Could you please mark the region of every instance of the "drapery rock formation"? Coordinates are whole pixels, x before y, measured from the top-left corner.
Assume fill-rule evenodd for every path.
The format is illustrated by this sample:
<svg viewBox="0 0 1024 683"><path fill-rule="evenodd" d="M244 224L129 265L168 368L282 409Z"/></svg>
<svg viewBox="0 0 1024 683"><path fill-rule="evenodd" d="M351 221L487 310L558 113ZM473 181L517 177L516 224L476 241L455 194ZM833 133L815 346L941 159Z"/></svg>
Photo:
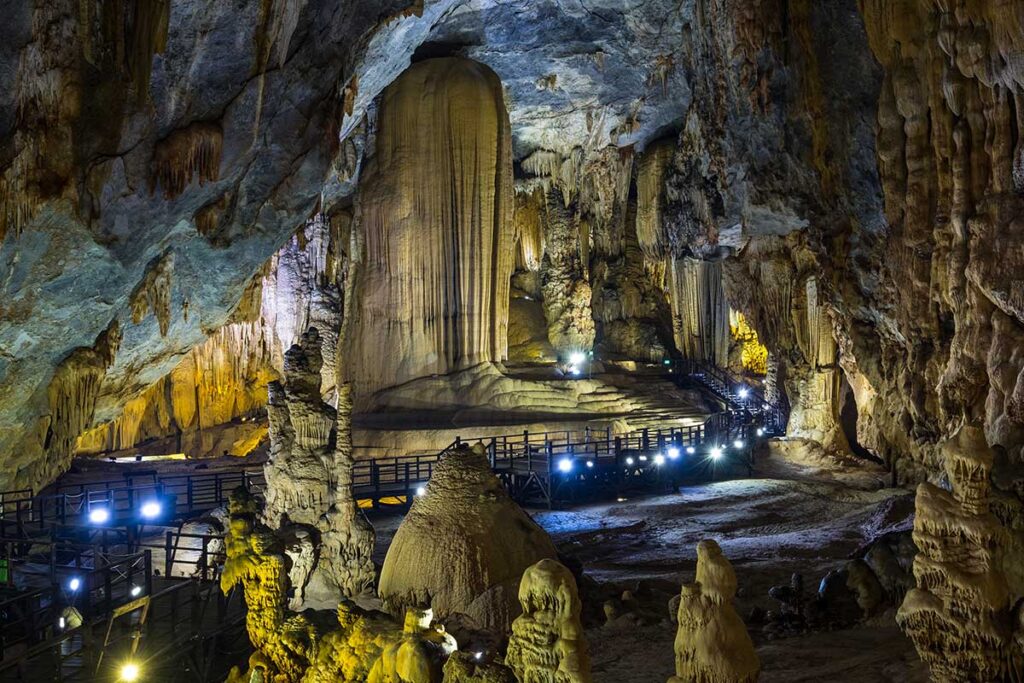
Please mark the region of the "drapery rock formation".
<svg viewBox="0 0 1024 683"><path fill-rule="evenodd" d="M419 377L462 369L484 362L504 360L506 354L510 278L513 266L511 133L500 82L490 69L465 59L443 58L418 62L400 76L382 95L374 155L367 161L359 187L357 223L364 251L357 272L357 296L348 340L356 399Z"/></svg>
<svg viewBox="0 0 1024 683"><path fill-rule="evenodd" d="M528 568L523 574L519 589L519 599L523 612L513 623L505 662L511 668L520 682L554 681L558 683L588 683L592 680L588 647L580 620L581 605L574 577L568 569L553 559L545 559Z"/></svg>
<svg viewBox="0 0 1024 683"><path fill-rule="evenodd" d="M347 383L338 386L338 410L333 409L321 399L321 342L316 328L312 328L285 354L284 383L271 382L269 388L270 457L265 467L267 485L264 518L272 529L295 523L313 529L319 538L317 566L308 576L308 584L300 587L304 595L328 600L334 595L355 596L373 585L375 573L372 557L375 534L358 507L352 492L351 406Z"/></svg>
<svg viewBox="0 0 1024 683"><path fill-rule="evenodd" d="M694 681L705 683L751 683L757 680L760 672L760 663L745 625L732 604L737 588L736 573L716 542L706 539L698 544L696 578L695 584L683 584L677 614L677 634L675 640L676 674L668 679L669 683L688 683Z"/></svg>
<svg viewBox="0 0 1024 683"><path fill-rule="evenodd" d="M386 556L379 583L379 594L388 612L399 614L408 608L431 608L436 616L452 629L489 630L503 637L519 610L516 590L525 569L543 559L556 557L556 551L549 537L510 497L490 467L482 445L455 449L445 454L437 464L423 496L417 498L396 533Z"/></svg>
<svg viewBox="0 0 1024 683"><path fill-rule="evenodd" d="M947 491L925 482L917 490L913 538L919 550L912 567L917 586L908 592L897 614L897 620L910 637L934 678L941 681L1013 680L1023 663L1019 631L1021 625L1011 618L1011 596L1002 560L1008 534L990 509L990 478L993 456L981 428L966 424L941 449L951 490Z"/></svg>

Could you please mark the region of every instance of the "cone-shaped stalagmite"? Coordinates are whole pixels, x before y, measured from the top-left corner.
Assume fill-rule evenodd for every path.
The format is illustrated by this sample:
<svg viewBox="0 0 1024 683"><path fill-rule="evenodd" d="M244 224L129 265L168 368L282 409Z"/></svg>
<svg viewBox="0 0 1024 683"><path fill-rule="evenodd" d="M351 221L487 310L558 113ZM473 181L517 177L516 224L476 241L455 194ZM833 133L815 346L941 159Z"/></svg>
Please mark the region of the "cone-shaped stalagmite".
<svg viewBox="0 0 1024 683"><path fill-rule="evenodd" d="M459 625L505 634L518 610L516 588L524 570L540 559L556 557L556 551L549 537L509 496L491 469L482 447L458 449L445 455L435 468L424 496L418 498L398 530L388 551L381 574L379 592L387 610L397 615L408 607L431 607L438 619L452 627Z"/></svg>
<svg viewBox="0 0 1024 683"><path fill-rule="evenodd" d="M732 604L737 586L736 576L728 560L714 541L706 540L698 543L696 583L683 586L677 614L678 629L675 641L676 675L669 679L669 683L749 683L757 680L760 670L760 663L746 628Z"/></svg>

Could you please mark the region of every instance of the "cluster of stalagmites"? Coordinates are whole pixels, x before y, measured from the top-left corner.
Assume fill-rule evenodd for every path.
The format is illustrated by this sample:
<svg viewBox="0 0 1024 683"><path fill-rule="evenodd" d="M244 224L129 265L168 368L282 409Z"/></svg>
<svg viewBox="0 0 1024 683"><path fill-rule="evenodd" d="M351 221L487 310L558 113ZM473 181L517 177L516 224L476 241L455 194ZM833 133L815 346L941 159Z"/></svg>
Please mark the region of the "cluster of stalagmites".
<svg viewBox="0 0 1024 683"><path fill-rule="evenodd" d="M949 492L926 482L918 486L913 538L919 550L912 569L918 586L908 591L896 619L914 642L917 650L937 680L953 682L1018 680L1022 667L1020 626L1011 619L1011 595L1002 563L1001 551L1006 547L1007 532L990 509L989 492L993 456L981 428L965 425L942 449L950 488Z"/></svg>
<svg viewBox="0 0 1024 683"><path fill-rule="evenodd" d="M375 533L353 499L351 484L353 462L350 419L351 407L347 383L338 386L338 410L327 404L321 399L321 342L316 328L310 328L301 341L285 353L284 382L270 382L268 408L271 448L270 457L265 469L267 488L264 518L271 527L294 535L293 553L297 559L293 566L297 603L307 594L314 598L336 595L356 596L373 585L375 574L372 558ZM311 536L319 540L315 561L309 562L311 552L304 540Z"/></svg>

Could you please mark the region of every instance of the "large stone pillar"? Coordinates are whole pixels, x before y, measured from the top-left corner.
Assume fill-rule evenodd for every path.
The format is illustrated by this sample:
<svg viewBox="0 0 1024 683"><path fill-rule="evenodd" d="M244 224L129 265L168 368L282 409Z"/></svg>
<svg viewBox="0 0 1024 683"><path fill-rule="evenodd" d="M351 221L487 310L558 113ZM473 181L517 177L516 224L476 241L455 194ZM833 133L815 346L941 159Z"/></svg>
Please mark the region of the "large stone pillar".
<svg viewBox="0 0 1024 683"><path fill-rule="evenodd" d="M511 132L498 77L486 67L464 59L444 58L417 63L400 76L382 95L375 155L367 161L356 204L363 249L348 356L356 401L381 389L433 374L443 374L484 362L503 360L506 354L510 279L513 263Z"/></svg>

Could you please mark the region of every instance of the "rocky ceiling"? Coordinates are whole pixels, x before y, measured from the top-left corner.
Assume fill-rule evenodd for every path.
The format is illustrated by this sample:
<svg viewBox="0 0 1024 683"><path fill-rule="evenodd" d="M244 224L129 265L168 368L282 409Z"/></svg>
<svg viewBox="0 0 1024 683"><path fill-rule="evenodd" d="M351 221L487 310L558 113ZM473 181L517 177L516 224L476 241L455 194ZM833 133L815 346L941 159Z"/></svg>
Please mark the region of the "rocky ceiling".
<svg viewBox="0 0 1024 683"><path fill-rule="evenodd" d="M187 351L228 321L254 274L312 213L351 202L378 95L415 59L456 54L490 65L503 82L517 161L541 150L598 160L607 146L640 151L659 137L673 140L670 158L656 179L665 196L660 225L643 246L651 258L731 253L724 275L729 296L789 368L785 386L795 407L825 400L840 372L854 386L865 444L890 462L905 456L911 479L937 469L935 445L965 420L984 423L988 438L1018 463L1024 436L1024 359L1019 268L1024 116L1024 9L1014 0L430 0L322 0L133 0L122 3L55 0L21 3L7 13L0 32L0 147L0 482L39 486L67 466L74 440L87 425L113 417L126 400L170 371ZM818 363L820 330L837 343L839 363Z"/></svg>

